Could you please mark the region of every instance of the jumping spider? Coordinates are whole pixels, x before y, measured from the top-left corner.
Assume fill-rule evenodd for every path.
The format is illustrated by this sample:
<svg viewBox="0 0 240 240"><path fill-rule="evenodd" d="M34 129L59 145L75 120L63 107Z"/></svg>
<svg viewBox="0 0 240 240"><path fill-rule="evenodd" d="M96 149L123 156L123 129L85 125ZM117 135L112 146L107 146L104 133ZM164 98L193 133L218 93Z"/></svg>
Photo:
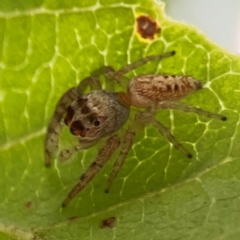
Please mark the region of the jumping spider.
<svg viewBox="0 0 240 240"><path fill-rule="evenodd" d="M70 132L78 138L79 144L71 148L60 151L58 158L63 161L69 158L75 153L80 150L89 148L94 145L102 138L108 137L104 145L99 151L95 160L81 176L79 181L73 188L61 205L65 207L94 177L111 157L120 145L120 152L114 164L113 169L107 181L105 192L108 192L115 178L122 166L133 144L135 133L133 124L137 122L153 126L166 138L173 144L173 146L190 159L192 156L187 149L174 138L169 129L165 127L162 123L155 119L156 112L160 109L173 109L188 112L192 112L199 115L224 121L227 119L225 116L213 113L180 103L179 100L193 92L202 88L201 82L189 76L175 76L154 74L142 75L134 77L130 82L124 75L129 72L151 61L161 60L174 55L174 51L159 55L146 57L123 67L116 72L112 67L106 66L94 71L91 76L84 79L80 82L78 86L70 89L62 96L57 105L47 130L47 134L45 142L45 165L50 166L51 162L58 150L59 137L63 125L62 120L70 128ZM133 122L127 129L124 136L123 142L121 142L117 132L125 124L128 119L131 106L144 109L142 111L138 111ZM106 80L106 84L127 84L127 92L118 92L102 90L99 77L104 76ZM88 86L91 90L88 94L84 93Z"/></svg>

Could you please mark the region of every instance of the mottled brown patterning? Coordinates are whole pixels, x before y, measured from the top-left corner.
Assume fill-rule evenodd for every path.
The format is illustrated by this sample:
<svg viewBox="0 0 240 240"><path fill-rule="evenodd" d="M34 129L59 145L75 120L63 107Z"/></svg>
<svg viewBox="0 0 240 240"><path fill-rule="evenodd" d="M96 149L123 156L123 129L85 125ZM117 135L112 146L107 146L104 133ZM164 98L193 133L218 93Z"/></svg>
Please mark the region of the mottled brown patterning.
<svg viewBox="0 0 240 240"><path fill-rule="evenodd" d="M130 97L131 105L144 108L149 107L159 102L166 101L175 101L180 99L184 97L193 92L202 88L201 82L195 79L190 76L178 76L156 75L143 75L141 76L137 76L132 79L129 84L128 89L128 93Z"/></svg>

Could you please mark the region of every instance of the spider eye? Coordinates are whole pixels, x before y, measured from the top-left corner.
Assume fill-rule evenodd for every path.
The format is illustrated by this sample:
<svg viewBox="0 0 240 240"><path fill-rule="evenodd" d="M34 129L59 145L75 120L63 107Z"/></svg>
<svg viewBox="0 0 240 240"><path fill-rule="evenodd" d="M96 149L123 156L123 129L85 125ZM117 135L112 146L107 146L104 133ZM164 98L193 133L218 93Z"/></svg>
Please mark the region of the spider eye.
<svg viewBox="0 0 240 240"><path fill-rule="evenodd" d="M100 124L101 123L97 120L95 121L94 122L94 126L99 126Z"/></svg>

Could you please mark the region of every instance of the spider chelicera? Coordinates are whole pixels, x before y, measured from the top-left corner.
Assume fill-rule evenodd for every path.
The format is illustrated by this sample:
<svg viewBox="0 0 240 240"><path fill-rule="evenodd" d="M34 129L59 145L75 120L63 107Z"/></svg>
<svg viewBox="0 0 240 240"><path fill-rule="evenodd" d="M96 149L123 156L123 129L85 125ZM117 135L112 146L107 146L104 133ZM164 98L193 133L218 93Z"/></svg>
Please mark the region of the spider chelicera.
<svg viewBox="0 0 240 240"><path fill-rule="evenodd" d="M107 137L105 144L99 151L95 160L81 176L79 181L72 189L66 198L62 203L63 208L89 183L111 157L120 145L120 151L107 182L105 192L108 192L115 178L122 166L134 142L135 131L133 125L140 121L143 124L154 126L161 134L171 142L176 149L183 153L186 157L191 158L192 156L187 149L174 138L169 129L154 117L159 109L173 109L188 112L192 112L199 115L224 121L228 119L224 116L206 111L190 106L182 104L179 100L193 92L202 88L201 82L189 76L183 76L152 74L136 76L129 81L124 75L129 72L151 61L159 61L174 55L174 51L164 53L160 55L148 56L128 65L124 66L120 70L116 71L110 66L105 66L93 72L90 77L83 79L78 86L70 89L63 95L56 106L55 111L48 127L45 143L45 165L50 167L52 159L57 155L59 138L63 125L63 121L70 128L70 132L78 138L79 144L71 148L60 151L57 157L61 162L68 159L75 153L80 150L89 148L94 145L102 138ZM120 85L127 85L126 92L118 92L102 90L99 78L102 74L105 78L107 83L116 83ZM134 119L130 124L126 131L122 142L117 132L127 122L131 107L142 108L136 114ZM84 93L89 86L91 90L89 93Z"/></svg>

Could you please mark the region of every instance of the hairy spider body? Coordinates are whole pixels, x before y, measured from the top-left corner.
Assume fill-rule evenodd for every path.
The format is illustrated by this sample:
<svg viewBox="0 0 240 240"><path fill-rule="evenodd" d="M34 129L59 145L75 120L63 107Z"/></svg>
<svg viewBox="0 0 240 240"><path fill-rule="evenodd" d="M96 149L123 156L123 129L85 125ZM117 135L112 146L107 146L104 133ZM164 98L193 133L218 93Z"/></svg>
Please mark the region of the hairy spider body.
<svg viewBox="0 0 240 240"><path fill-rule="evenodd" d="M114 132L118 130L124 125L128 118L130 110L128 105L124 104L124 100L120 101L119 98L120 98L119 93L112 92L108 92L103 90L96 90L84 95L79 97L71 103L71 104L67 109L65 119L64 117L65 124L69 126L71 133L87 140L94 140L102 138L108 136Z"/></svg>
<svg viewBox="0 0 240 240"><path fill-rule="evenodd" d="M193 92L202 88L201 82L189 76L161 75L154 75L152 74L137 76L127 83L127 87L126 92L113 92L101 89L99 78L100 75L104 75L107 81L115 82L121 85L129 80L123 75L153 60L160 60L174 55L176 52L167 52L161 55L151 56L146 57L128 65L115 72L111 66L105 66L93 72L91 76L82 80L77 87L70 89L62 96L57 105L53 116L48 127L47 134L45 141L45 165L50 166L52 160L58 152L58 142L62 127L62 119L70 129L70 132L78 138L79 144L69 149L61 150L58 156L58 161L64 161L68 159L75 153L82 149L86 149L96 144L101 138L108 137L104 145L99 151L95 160L86 170L81 176L79 181L72 189L62 203L63 208L89 183L111 157L120 145L120 151L107 182L105 192L108 192L114 180L122 166L134 142L135 132L135 123L140 122L145 124L154 126L167 140L171 142L176 149L183 153L186 157L191 158L192 156L184 146L178 142L167 127L154 118L156 111L160 109L174 109L186 112L192 112L204 116L221 120L226 120L225 116L213 113L197 108L180 103L179 100ZM117 132L127 122L129 115L131 106L146 109L143 111L138 111L135 117L125 131L125 134L121 140ZM85 90L89 85L92 91L86 94Z"/></svg>
<svg viewBox="0 0 240 240"><path fill-rule="evenodd" d="M166 75L142 75L133 78L130 82L128 88L128 93L130 100L132 106L144 108L151 107L156 104L160 102L171 100L171 101L175 101L180 99L184 97L193 92L202 88L202 83L199 81L189 76L178 76L172 75L174 76Z"/></svg>

